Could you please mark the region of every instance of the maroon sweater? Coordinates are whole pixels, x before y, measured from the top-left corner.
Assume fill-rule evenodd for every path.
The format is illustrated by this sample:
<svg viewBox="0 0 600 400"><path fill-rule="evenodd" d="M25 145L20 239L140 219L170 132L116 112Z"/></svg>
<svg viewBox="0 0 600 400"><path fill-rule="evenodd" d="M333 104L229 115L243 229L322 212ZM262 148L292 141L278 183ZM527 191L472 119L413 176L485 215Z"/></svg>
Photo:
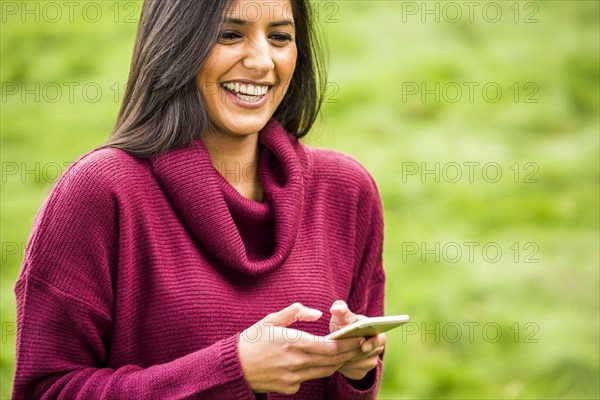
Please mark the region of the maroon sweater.
<svg viewBox="0 0 600 400"><path fill-rule="evenodd" d="M356 160L335 151L307 147L273 120L259 133L260 151L258 173L265 190L265 201L257 202L242 197L213 166L202 140L153 158L136 158L119 149L96 149L81 157L59 180L37 214L15 290L17 301L17 344L13 399L279 399L291 396L253 394L243 376L237 352L238 334L261 318L298 301L325 313L317 322L295 322L291 327L322 336L328 334L329 308L335 299L345 299L352 311L370 316L382 315L385 276L382 267L382 208L376 185L367 171ZM304 382L294 399L376 399L382 368L381 360L361 383L370 389L358 390L337 372L327 378Z"/></svg>

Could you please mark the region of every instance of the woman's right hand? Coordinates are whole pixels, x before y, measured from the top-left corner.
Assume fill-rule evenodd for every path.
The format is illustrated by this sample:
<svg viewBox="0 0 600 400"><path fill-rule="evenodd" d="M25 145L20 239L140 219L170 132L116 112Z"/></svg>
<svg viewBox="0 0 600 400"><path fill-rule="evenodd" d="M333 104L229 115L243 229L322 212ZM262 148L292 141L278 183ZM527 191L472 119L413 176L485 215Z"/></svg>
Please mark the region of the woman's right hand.
<svg viewBox="0 0 600 400"><path fill-rule="evenodd" d="M276 392L286 394L293 394L298 391L302 382L329 376L335 372L347 361L362 354L360 347L365 338L357 338L325 341L324 337L316 336L306 332L285 327L297 321L317 321L322 315L321 311L303 306L301 303L295 303L279 311L270 314L241 333L239 338L238 349L241 366L246 380L252 390L256 393Z"/></svg>

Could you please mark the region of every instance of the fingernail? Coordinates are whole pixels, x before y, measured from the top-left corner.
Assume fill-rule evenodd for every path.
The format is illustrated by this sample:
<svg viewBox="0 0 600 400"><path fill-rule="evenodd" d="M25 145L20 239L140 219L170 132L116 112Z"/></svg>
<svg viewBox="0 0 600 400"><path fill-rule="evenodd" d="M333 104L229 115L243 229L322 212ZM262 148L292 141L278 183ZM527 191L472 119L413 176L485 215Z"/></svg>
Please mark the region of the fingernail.
<svg viewBox="0 0 600 400"><path fill-rule="evenodd" d="M364 346L363 347L363 352L369 352L371 351L373 347L372 344L368 343L370 344L368 344Z"/></svg>
<svg viewBox="0 0 600 400"><path fill-rule="evenodd" d="M315 309L307 309L308 313L312 316L319 317L321 317L323 313L319 310Z"/></svg>

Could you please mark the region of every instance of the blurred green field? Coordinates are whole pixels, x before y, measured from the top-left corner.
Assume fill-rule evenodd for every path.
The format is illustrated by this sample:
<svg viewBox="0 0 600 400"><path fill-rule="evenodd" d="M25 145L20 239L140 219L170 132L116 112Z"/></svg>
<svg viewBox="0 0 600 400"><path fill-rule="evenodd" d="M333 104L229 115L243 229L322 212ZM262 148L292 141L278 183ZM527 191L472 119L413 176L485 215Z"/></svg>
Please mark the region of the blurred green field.
<svg viewBox="0 0 600 400"><path fill-rule="evenodd" d="M320 121L305 143L342 150L360 160L374 175L382 195L385 217L386 314L410 313L414 323L389 333L380 399L600 399L599 230L600 3L596 1L528 1L472 2L411 2L375 1L320 1L315 3L330 47L330 90ZM139 2L100 2L100 16L80 2L70 19L67 6L57 1L62 17L40 2L38 16L23 14L22 3L3 1L0 45L2 94L0 121L2 170L1 219L2 266L0 272L2 339L0 346L0 399L9 398L14 366L14 286L33 217L59 175L71 161L105 141L112 127L126 81L139 11Z"/></svg>

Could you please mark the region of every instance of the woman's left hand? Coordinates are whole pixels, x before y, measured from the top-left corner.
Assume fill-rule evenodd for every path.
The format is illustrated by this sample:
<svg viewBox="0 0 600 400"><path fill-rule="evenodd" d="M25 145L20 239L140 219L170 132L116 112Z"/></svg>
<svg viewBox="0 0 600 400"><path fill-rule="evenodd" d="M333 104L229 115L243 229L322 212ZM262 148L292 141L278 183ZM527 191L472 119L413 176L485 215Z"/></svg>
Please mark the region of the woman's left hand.
<svg viewBox="0 0 600 400"><path fill-rule="evenodd" d="M379 354L383 352L384 346L386 342L386 335L383 333L374 337L369 338L362 343L361 348L363 354L346 362L338 371L347 378L354 380L359 380L365 377L369 371L376 367ZM358 320L366 318L366 316L352 313L345 302L341 300L336 300L331 307L330 332L334 332L345 326Z"/></svg>

